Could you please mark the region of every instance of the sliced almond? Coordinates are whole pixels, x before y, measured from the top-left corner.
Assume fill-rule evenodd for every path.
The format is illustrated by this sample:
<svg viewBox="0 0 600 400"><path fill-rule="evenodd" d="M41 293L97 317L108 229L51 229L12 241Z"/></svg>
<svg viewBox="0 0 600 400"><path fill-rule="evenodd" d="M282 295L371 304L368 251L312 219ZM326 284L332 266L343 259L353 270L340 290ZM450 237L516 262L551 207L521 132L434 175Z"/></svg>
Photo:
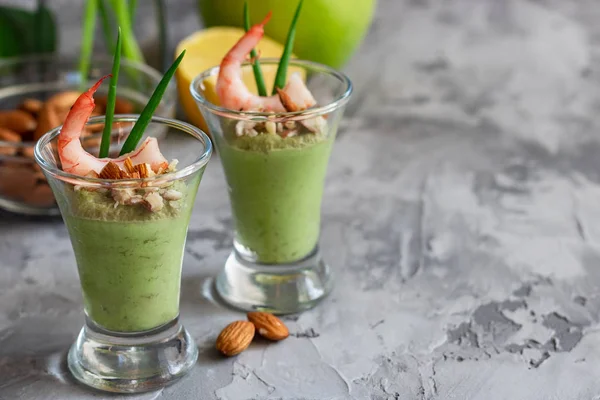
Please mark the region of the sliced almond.
<svg viewBox="0 0 600 400"><path fill-rule="evenodd" d="M233 356L239 354L247 348L253 340L255 332L255 327L251 322L245 321L235 321L226 326L219 335L216 341L216 348L222 353L227 356Z"/></svg>
<svg viewBox="0 0 600 400"><path fill-rule="evenodd" d="M37 123L34 117L30 114L24 111L20 110L12 110L8 111L0 111L0 127L13 131L19 134L25 133L36 129Z"/></svg>
<svg viewBox="0 0 600 400"><path fill-rule="evenodd" d="M136 171L133 164L131 160L131 158L127 157L124 162L124 166L126 171L130 173L132 173Z"/></svg>
<svg viewBox="0 0 600 400"><path fill-rule="evenodd" d="M121 177L121 170L117 164L111 161L107 163L100 173L98 178L105 179L120 179Z"/></svg>
<svg viewBox="0 0 600 400"><path fill-rule="evenodd" d="M141 164L135 165L134 170L140 174L138 175L142 178L146 178L149 177L149 171L151 171L149 164L143 163Z"/></svg>
<svg viewBox="0 0 600 400"><path fill-rule="evenodd" d="M247 315L248 320L253 323L256 329L260 335L268 339L277 341L285 339L289 336L289 331L285 324L278 318L272 314L264 312L248 312Z"/></svg>
<svg viewBox="0 0 600 400"><path fill-rule="evenodd" d="M292 100L290 96L285 92L279 88L276 88L278 94L282 104L287 111L292 112L299 111L300 109Z"/></svg>

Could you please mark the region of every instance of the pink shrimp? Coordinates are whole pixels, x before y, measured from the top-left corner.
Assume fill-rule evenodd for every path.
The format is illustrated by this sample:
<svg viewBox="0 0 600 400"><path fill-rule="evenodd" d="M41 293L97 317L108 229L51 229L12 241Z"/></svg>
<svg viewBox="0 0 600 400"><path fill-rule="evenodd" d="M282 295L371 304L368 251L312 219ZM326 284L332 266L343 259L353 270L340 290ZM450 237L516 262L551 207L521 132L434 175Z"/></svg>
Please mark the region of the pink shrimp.
<svg viewBox="0 0 600 400"><path fill-rule="evenodd" d="M106 158L99 159L83 149L80 139L81 133L95 106L93 95L104 79L111 76L107 75L100 80L86 92L80 95L71 108L66 118L58 138L58 152L64 171L77 175L84 176L93 171L99 174L106 164L111 161L122 167L126 159L130 158L133 164L148 163L156 171L161 167L165 167L169 164L159 150L156 138L147 138L139 148L116 159Z"/></svg>
<svg viewBox="0 0 600 400"><path fill-rule="evenodd" d="M291 111L282 102L282 96L289 100L292 99L296 110L300 110L313 106L316 102L304 84L300 76L294 78L290 77L290 81L283 90L278 90L278 94L266 97L255 95L247 88L242 78L242 72L241 65L247 58L252 49L257 46L264 34L264 26L272 16L270 12L260 24L252 26L248 31L231 49L222 60L216 86L216 90L222 106L233 110L246 111L279 112Z"/></svg>

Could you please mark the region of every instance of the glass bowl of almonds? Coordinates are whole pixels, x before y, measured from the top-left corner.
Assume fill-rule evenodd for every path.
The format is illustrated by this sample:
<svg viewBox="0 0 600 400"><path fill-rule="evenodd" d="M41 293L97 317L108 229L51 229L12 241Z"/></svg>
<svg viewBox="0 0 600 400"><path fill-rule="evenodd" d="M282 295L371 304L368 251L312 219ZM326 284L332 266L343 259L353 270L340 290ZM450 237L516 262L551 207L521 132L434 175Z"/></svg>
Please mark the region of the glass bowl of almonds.
<svg viewBox="0 0 600 400"><path fill-rule="evenodd" d="M62 125L70 108L79 95L82 87L87 88L100 77L110 73L112 65L112 57L94 57L91 62L92 67L85 82L81 82L77 60L64 58L58 55L40 55L0 60L0 208L15 213L30 215L60 215L52 192L43 174L33 159L33 150L36 142L43 134L56 127ZM163 75L148 65L122 60L118 86L118 95L114 114L139 114L154 90ZM91 125L82 134L82 145L91 153L97 155L104 125ZM174 85L170 85L154 115L170 118L175 116L176 90ZM104 115L106 104L108 85L103 92L99 90L93 115ZM161 137L164 132L152 132L153 137ZM113 141L118 142L120 136L113 134Z"/></svg>

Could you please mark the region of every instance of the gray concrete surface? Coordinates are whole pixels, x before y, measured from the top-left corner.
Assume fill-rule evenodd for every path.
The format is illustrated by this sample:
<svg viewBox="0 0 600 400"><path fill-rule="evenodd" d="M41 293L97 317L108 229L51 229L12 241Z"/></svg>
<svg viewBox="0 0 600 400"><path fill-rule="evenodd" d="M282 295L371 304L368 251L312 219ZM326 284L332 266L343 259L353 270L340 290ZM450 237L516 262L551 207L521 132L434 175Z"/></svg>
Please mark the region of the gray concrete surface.
<svg viewBox="0 0 600 400"><path fill-rule="evenodd" d="M182 319L200 346L200 360L191 374L178 383L161 391L127 399L355 399L600 400L600 268L600 157L599 127L600 95L600 5L597 1L527 0L380 0L375 22L361 50L347 68L357 88L332 156L324 202L322 246L338 280L333 294L316 309L286 319L294 336L279 344L256 344L236 358L220 358L212 348L220 328L241 314L218 305L207 290L230 250L230 220L225 183L217 158L212 161L203 180L193 217L184 265ZM0 399L88 399L105 397L74 384L64 368L64 354L83 323L81 299L71 246L60 221L35 221L0 215ZM180 38L197 27L198 21L181 6L169 18L184 21L171 27Z"/></svg>

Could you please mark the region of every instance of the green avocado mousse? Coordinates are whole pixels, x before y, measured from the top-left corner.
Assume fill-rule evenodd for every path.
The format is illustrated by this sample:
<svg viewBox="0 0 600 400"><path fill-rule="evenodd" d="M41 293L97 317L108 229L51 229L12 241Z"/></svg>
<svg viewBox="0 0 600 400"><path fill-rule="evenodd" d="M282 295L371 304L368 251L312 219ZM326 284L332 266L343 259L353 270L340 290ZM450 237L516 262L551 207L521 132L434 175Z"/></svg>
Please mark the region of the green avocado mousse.
<svg viewBox="0 0 600 400"><path fill-rule="evenodd" d="M144 332L166 324L178 317L182 259L186 234L199 178L187 184L177 181L168 188L154 190L154 187L104 190L90 190L83 187L64 194L70 196L71 212L65 215L65 220L72 242L82 287L85 311L90 320L104 330L116 332Z"/></svg>
<svg viewBox="0 0 600 400"><path fill-rule="evenodd" d="M315 249L319 237L321 200L328 161L333 142L333 136L323 132L317 134L308 132L284 138L280 134L263 132L253 137L246 135L230 139L229 144L220 147L220 154L230 190L230 199L236 227L235 242L241 252L248 253L258 262L268 264L283 264L298 261ZM261 127L254 125L253 129Z"/></svg>
<svg viewBox="0 0 600 400"><path fill-rule="evenodd" d="M182 57L183 52L166 73L140 115L113 115L119 59L115 56L106 116L90 118L94 108L94 94L105 78L101 79L75 101L63 125L45 134L36 145L35 158L49 181L70 237L80 278L86 322L76 341L69 350L67 364L74 377L84 384L100 390L123 393L143 392L157 389L175 381L187 373L196 363L198 350L191 336L179 321L179 306L182 266L187 232L199 184L212 151L210 139L199 129L181 121L151 116ZM92 154L82 147L81 132L99 124L104 126L98 154Z"/></svg>
<svg viewBox="0 0 600 400"><path fill-rule="evenodd" d="M321 221L321 208L328 163L344 107L352 91L351 83L345 75L326 66L306 61L291 59L295 28L302 6L301 0L296 10L281 59L260 59L254 50L264 33L264 27L272 15L267 15L261 23L250 27L247 3L244 10L246 33L225 56L220 65L202 73L193 80L190 89L205 120L217 148L228 185L233 224L233 250L216 282L217 293L229 304L245 310L259 309L281 314L298 312L313 307L330 292L332 285L330 269L322 259L319 244ZM257 91L253 92L245 85L244 78L250 70L255 76ZM274 82L269 86L262 74L261 66L277 72Z"/></svg>

